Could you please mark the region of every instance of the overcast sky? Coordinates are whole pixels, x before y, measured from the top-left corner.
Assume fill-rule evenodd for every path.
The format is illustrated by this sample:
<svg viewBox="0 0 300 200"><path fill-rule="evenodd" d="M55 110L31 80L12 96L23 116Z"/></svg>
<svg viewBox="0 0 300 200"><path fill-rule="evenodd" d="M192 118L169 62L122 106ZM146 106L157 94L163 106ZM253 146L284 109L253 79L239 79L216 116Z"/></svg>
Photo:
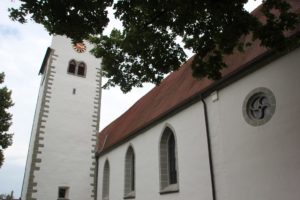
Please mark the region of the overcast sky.
<svg viewBox="0 0 300 200"><path fill-rule="evenodd" d="M16 198L20 196L25 166L35 107L38 93L40 77L38 76L38 72L45 54L47 47L50 46L51 38L42 26L30 22L24 25L13 22L8 18L7 8L17 6L18 0L1 0L0 5L0 72L4 71L6 75L4 84L12 91L12 98L15 104L10 111L13 115L13 124L9 130L14 133L13 145L4 151L5 155L4 165L0 169L0 194L5 193L10 193L13 189ZM131 93L125 95L117 88L112 88L108 90L103 90L102 95L102 103L100 129L102 129L118 116L124 112L136 101L154 86L148 84L143 88L134 89ZM252 10L262 1L258 0L247 5L247 9ZM117 26L121 25L116 20L110 26Z"/></svg>

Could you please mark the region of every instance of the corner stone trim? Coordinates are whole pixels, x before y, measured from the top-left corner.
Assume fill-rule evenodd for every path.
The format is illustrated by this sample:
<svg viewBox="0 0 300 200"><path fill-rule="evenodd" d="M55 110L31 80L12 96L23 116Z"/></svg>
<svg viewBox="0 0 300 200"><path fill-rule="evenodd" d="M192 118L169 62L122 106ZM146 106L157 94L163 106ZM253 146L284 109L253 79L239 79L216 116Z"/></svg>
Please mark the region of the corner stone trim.
<svg viewBox="0 0 300 200"><path fill-rule="evenodd" d="M91 197L92 199L97 200L97 169L96 161L95 150L97 141L97 137L96 136L98 131L99 125L100 116L101 100L101 87L102 83L101 72L101 68L96 67L97 71L97 72L95 76L96 78L96 84L97 84L95 89L96 94L94 98L93 109L92 121L93 133L91 140L92 144L91 148L92 158L93 162L91 164L90 171L90 175L93 179L93 181L90 185L92 186Z"/></svg>
<svg viewBox="0 0 300 200"><path fill-rule="evenodd" d="M53 83L55 76L56 72L54 66L51 66L54 60L53 55L54 51L52 49L51 55L45 76L44 91L41 102L41 110L39 114L38 119L36 134L34 140L35 140L33 148L33 152L32 157L30 168L28 185L26 193L26 200L37 200L33 196L34 193L37 193L37 184L34 180L34 172L40 170L40 166L38 164L42 162L42 161L43 160L38 157L42 152L41 150L44 146L43 142L44 138L45 131L44 131L46 124L48 116L49 115L45 114L49 112L49 105L51 98L51 93L52 87L49 86L54 84Z"/></svg>

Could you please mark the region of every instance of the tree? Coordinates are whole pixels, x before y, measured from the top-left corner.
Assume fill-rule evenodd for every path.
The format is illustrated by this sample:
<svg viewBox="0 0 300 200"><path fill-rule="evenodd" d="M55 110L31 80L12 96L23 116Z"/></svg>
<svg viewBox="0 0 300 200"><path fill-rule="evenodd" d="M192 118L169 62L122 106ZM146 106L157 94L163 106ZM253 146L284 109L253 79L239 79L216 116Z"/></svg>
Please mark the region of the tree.
<svg viewBox="0 0 300 200"><path fill-rule="evenodd" d="M12 190L10 195L8 194L0 194L0 200L13 200L14 199L13 196L13 192Z"/></svg>
<svg viewBox="0 0 300 200"><path fill-rule="evenodd" d="M232 54L235 49L242 51L249 43L242 42L240 38L244 35L252 34L252 40L260 40L263 46L274 49L283 50L293 42L291 38L285 38L284 31L294 29L299 20L299 15L291 11L289 1L281 0L264 0L261 9L267 20L262 22L245 10L244 6L249 0L203 0L199 1L189 0L184 1L180 0L120 0L116 1L110 0L20 0L24 3L17 9L10 9L10 17L22 23L26 22L26 16L30 15L33 20L44 25L51 34L65 35L73 39L73 43L87 38L96 45L92 52L97 57L103 57L103 75L109 78L105 86L119 85L124 92L130 91L133 86L141 86L145 82L158 83L163 79L164 75L179 68L180 64L186 60L184 48L192 50L195 54L192 65L193 75L198 78L207 77L213 79L221 78L220 70L227 66L223 61L224 55ZM114 29L109 35L103 35L102 31L109 21L106 8L111 6L115 9L115 18L122 20L123 30Z"/></svg>
<svg viewBox="0 0 300 200"><path fill-rule="evenodd" d="M4 157L3 150L10 146L12 143L12 136L13 134L6 132L8 131L11 124L12 115L6 110L13 106L13 103L11 99L11 91L6 88L8 87L1 87L0 90L0 148L0 167L2 166L4 159ZM1 85L4 81L5 76L3 72L1 73L0 74L0 83Z"/></svg>

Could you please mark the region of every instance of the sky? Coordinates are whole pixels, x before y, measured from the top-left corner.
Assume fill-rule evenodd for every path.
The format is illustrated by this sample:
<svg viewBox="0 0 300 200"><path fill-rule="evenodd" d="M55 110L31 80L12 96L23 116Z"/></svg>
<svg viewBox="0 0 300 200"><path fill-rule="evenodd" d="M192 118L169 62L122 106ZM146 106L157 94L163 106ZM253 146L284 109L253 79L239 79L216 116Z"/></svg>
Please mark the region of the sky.
<svg viewBox="0 0 300 200"><path fill-rule="evenodd" d="M26 24L20 24L16 22L12 22L8 17L7 8L18 6L18 0L1 0L0 5L0 72L5 72L5 82L0 87L7 86L12 92L12 98L15 105L9 110L13 115L13 123L9 131L14 133L13 141L13 145L4 151L5 159L3 166L0 169L0 194L9 194L13 189L15 197L19 197L21 193L22 184L24 173L26 160L34 113L38 92L40 79L38 72L45 54L47 48L51 43L51 37L42 26L34 23L30 21ZM100 122L100 130L102 129L116 118L123 113L133 104L154 86L150 84L146 84L143 88L136 88L127 94L123 94L118 87L107 90L102 90L102 104ZM246 5L246 10L253 10L262 0L252 1ZM120 27L120 21L112 20L109 26L107 32L113 27Z"/></svg>

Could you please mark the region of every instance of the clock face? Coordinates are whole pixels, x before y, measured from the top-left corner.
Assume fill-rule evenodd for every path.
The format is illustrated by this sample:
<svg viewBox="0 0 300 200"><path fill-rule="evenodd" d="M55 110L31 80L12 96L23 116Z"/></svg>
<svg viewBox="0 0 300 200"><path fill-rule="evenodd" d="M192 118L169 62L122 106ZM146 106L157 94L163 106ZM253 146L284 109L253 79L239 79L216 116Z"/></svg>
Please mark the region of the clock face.
<svg viewBox="0 0 300 200"><path fill-rule="evenodd" d="M73 45L74 50L79 53L83 53L86 49L86 45L84 43L80 42L76 43Z"/></svg>

